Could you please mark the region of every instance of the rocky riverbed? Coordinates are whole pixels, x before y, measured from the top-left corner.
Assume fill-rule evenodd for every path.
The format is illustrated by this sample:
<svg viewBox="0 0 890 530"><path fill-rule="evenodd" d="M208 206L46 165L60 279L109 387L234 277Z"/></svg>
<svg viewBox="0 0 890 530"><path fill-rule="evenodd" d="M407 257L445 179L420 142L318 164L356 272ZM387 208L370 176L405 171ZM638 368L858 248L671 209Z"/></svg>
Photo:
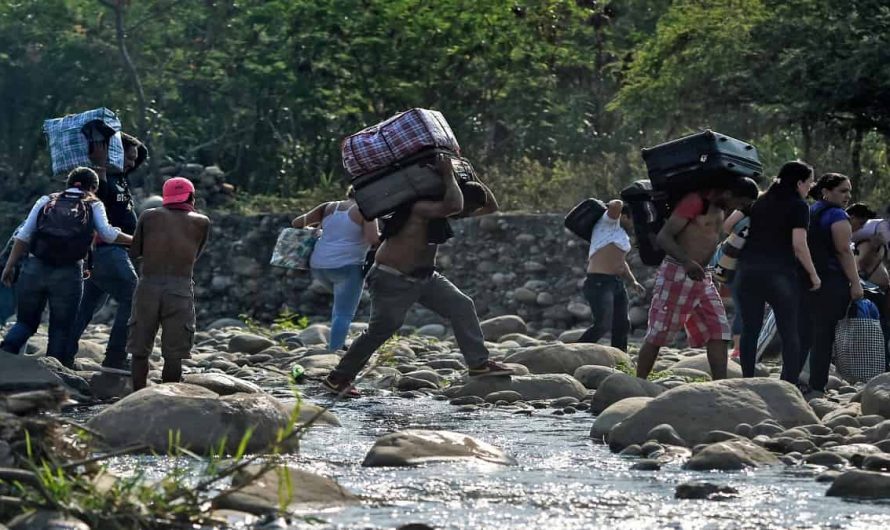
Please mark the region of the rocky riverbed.
<svg viewBox="0 0 890 530"><path fill-rule="evenodd" d="M126 380L97 372L108 329L95 326L83 340L79 371L69 371L42 357L41 336L35 337L25 358L1 357L0 392L63 386L83 404L65 414L102 436L105 450L141 446L141 454L111 458L110 469L124 478L142 472L145 480L161 479L181 457L152 455L170 451L169 429L178 431L176 446L203 456L221 448L227 453L263 451L287 424L298 393L302 398L298 423L318 419L305 436L282 450L292 490L283 503L290 515L280 516L282 474L268 474L253 482L237 474L226 486L243 488L214 502L214 515L232 526L274 528L393 528L415 523L435 528L579 528L629 526L636 528L881 528L890 522L890 373L855 387L833 376L827 395L807 401L795 388L777 379L778 365L759 365L760 378L741 380L739 366L730 362L730 380L711 383L703 351L665 349L649 382L629 376L636 357L603 345L572 344L573 331L558 337L529 331L521 317L503 316L483 323L492 356L516 367L514 377L466 380L462 358L452 339L420 334L397 337L382 347L359 386L363 399L334 403L317 382L339 358L324 349L328 327L316 324L305 329L247 329L240 324L201 331L183 384L157 385L131 395ZM289 373L295 363L305 368L305 376L293 386ZM159 358L150 376L159 378Z"/></svg>

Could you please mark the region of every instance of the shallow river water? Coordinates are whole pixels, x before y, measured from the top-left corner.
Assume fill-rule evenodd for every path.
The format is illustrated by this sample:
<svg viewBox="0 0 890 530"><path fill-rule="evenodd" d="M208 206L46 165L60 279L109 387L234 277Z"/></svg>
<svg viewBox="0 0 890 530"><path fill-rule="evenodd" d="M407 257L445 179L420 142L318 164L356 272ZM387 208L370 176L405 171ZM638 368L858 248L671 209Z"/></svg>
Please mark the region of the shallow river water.
<svg viewBox="0 0 890 530"><path fill-rule="evenodd" d="M443 529L544 529L549 530L603 528L627 530L650 528L691 529L746 528L823 528L890 529L890 503L852 502L824 496L828 486L813 479L819 470L779 466L774 468L740 473L708 473L683 471L678 463L668 463L658 472L629 470L634 460L619 456L587 437L593 418L586 412L554 417L549 410L537 410L531 417L493 409L463 412L443 401L379 396L339 404L333 409L344 425L340 428L313 428L303 442L300 454L292 457L294 465L331 477L364 500L360 505L312 514L324 522L295 522L288 528L393 528L413 522ZM378 436L405 428L442 429L466 433L501 448L517 460L519 465L506 467L489 464L435 463L413 468L364 468L361 461ZM673 498L676 485L691 480L704 480L737 488L739 497L726 501L678 500ZM117 459L117 470L124 472L150 465L154 474L164 472L165 464L149 457Z"/></svg>

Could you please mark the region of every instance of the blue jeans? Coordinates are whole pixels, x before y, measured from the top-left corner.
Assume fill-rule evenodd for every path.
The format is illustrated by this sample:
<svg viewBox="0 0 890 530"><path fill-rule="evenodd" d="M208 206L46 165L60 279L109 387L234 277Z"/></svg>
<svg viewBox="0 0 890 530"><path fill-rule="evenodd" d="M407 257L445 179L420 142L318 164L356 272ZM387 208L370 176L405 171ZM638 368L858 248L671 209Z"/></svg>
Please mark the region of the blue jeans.
<svg viewBox="0 0 890 530"><path fill-rule="evenodd" d="M329 340L329 351L337 351L344 346L350 325L354 317L361 298L364 279L362 272L362 264L355 264L331 269L312 269L312 274L314 278L331 289L333 293L333 303L331 329Z"/></svg>
<svg viewBox="0 0 890 530"><path fill-rule="evenodd" d="M84 292L79 308L71 344L66 360L72 364L77 354L79 340L95 314L107 301L111 297L117 302L118 306L106 349L106 363L118 363L126 358L126 344L133 297L138 279L135 270L129 257L127 248L119 245L103 245L97 247L93 254L93 267L91 276L84 284Z"/></svg>
<svg viewBox="0 0 890 530"><path fill-rule="evenodd" d="M16 300L14 287L7 287L0 283L0 325L5 324L8 319L16 313Z"/></svg>
<svg viewBox="0 0 890 530"><path fill-rule="evenodd" d="M21 348L36 331L40 323L44 308L49 304L49 338L47 348L47 356L55 357L64 363L65 353L72 337L75 319L83 290L82 266L80 262L71 265L59 266L51 266L40 259L31 256L24 265L16 285L17 307L17 321L4 338L0 348L10 353L18 353Z"/></svg>

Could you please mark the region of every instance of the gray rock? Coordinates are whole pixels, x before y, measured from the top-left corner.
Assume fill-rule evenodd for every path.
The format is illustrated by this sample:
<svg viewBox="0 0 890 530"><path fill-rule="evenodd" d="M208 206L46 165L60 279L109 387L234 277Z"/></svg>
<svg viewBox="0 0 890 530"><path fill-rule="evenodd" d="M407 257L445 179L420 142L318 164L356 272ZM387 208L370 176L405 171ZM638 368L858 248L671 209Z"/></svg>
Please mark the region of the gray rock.
<svg viewBox="0 0 890 530"><path fill-rule="evenodd" d="M598 387L591 404L591 412L601 412L614 403L630 397L655 397L666 391L663 386L619 372L608 376L602 381Z"/></svg>
<svg viewBox="0 0 890 530"><path fill-rule="evenodd" d="M780 463L777 457L765 449L747 440L732 440L709 445L697 453L684 465L684 469L701 471L708 470L734 471L752 467L759 467L767 465L775 465Z"/></svg>
<svg viewBox="0 0 890 530"><path fill-rule="evenodd" d="M224 437L227 451L234 452L249 428L253 431L247 445L248 452L256 452L264 449L275 440L278 432L288 424L288 410L279 402L267 394L237 394L222 397L208 389L183 383L170 383L148 387L127 396L90 419L87 425L101 434L104 442L113 447L127 447L143 444L147 445L147 450L165 453L169 450L170 433L178 434L181 447L203 454L215 449Z"/></svg>
<svg viewBox="0 0 890 530"><path fill-rule="evenodd" d="M77 393L89 396L91 393L91 385L86 379L76 372L64 366L56 358L50 357L41 357L36 359L36 361L54 373L62 383Z"/></svg>
<svg viewBox="0 0 890 530"><path fill-rule="evenodd" d="M402 391L425 390L435 390L439 387L433 382L423 379L412 377L413 373L412 374L406 375L399 378L395 388Z"/></svg>
<svg viewBox="0 0 890 530"><path fill-rule="evenodd" d="M661 469L661 464L657 460L645 458L638 461L631 466L630 470L653 471L657 471Z"/></svg>
<svg viewBox="0 0 890 530"><path fill-rule="evenodd" d="M631 444L644 442L646 435L654 426L664 423L672 425L683 439L693 446L704 442L708 433L714 430L732 431L741 423L756 424L770 418L786 428L816 423L817 419L796 388L787 382L763 378L728 380L686 385L666 391L647 403L642 409L616 426L609 434L609 444L616 451Z"/></svg>
<svg viewBox="0 0 890 530"><path fill-rule="evenodd" d="M513 403L522 400L522 396L517 392L509 390L493 392L485 396L484 401L490 403L496 403L500 401L504 401L508 403Z"/></svg>
<svg viewBox="0 0 890 530"><path fill-rule="evenodd" d="M128 377L119 375L100 372L95 372L90 378L89 383L91 395L97 399L103 400L113 398L120 398L131 394L133 390L132 383L132 377Z"/></svg>
<svg viewBox="0 0 890 530"><path fill-rule="evenodd" d="M330 333L330 329L327 325L319 324L312 324L299 333L299 338L302 343L308 346L312 346L319 345L323 346L328 344Z"/></svg>
<svg viewBox="0 0 890 530"><path fill-rule="evenodd" d="M208 389L220 395L229 395L237 393L259 393L263 392L259 386L253 383L225 374L203 373L194 373L192 374L186 374L183 378L183 382L203 387Z"/></svg>
<svg viewBox="0 0 890 530"><path fill-rule="evenodd" d="M701 354L687 357L674 364L671 369L689 368L700 371L712 376L706 354ZM729 359L727 366L727 378L741 378L743 374L739 364Z"/></svg>
<svg viewBox="0 0 890 530"><path fill-rule="evenodd" d="M501 450L487 443L464 434L448 431L422 430L404 430L379 437L361 464L366 467L389 466L413 466L435 461L468 460L479 460L491 463L506 465L513 465L517 462Z"/></svg>
<svg viewBox="0 0 890 530"><path fill-rule="evenodd" d="M19 355L13 355L0 350L0 392L12 392L56 388L64 386L62 380L51 370L42 364L36 359Z"/></svg>
<svg viewBox="0 0 890 530"><path fill-rule="evenodd" d="M661 424L652 428L647 435L648 439L656 441L664 445L671 445L675 446L686 447L686 442L680 437L672 426L668 424Z"/></svg>
<svg viewBox="0 0 890 530"><path fill-rule="evenodd" d="M569 395L583 400L588 391L574 378L565 374L544 374L539 375L514 376L510 377L488 377L471 379L463 386L455 397L472 395L483 397L493 392L511 390L518 392L525 400L554 399Z"/></svg>
<svg viewBox="0 0 890 530"><path fill-rule="evenodd" d="M522 349L507 357L504 361L525 365L533 373L541 374L548 373L558 373L573 374L580 367L586 365L596 365L614 367L619 363L629 364L629 359L625 353L618 349L603 345L586 343L564 344L559 342L551 344Z"/></svg>
<svg viewBox="0 0 890 530"><path fill-rule="evenodd" d="M611 375L617 373L621 373L617 369L605 366L591 365L584 365L575 370L573 376L581 382L586 388L593 389L597 389L601 382Z"/></svg>
<svg viewBox="0 0 890 530"><path fill-rule="evenodd" d="M275 342L265 337L247 333L243 334L237 334L232 337L228 344L228 351L238 353L254 354L273 346Z"/></svg>
<svg viewBox="0 0 890 530"><path fill-rule="evenodd" d="M885 499L890 498L890 474L856 470L852 470L842 473L832 484L826 494L828 496L850 498L877 499Z"/></svg>
<svg viewBox="0 0 890 530"><path fill-rule="evenodd" d="M729 486L720 486L712 483L700 481L692 481L678 485L675 490L675 499L724 500L738 496L738 490Z"/></svg>
<svg viewBox="0 0 890 530"><path fill-rule="evenodd" d="M482 330L486 340L495 341L499 340L501 336L513 333L520 333L525 334L528 330L526 323L521 317L514 315L505 315L485 320L480 323Z"/></svg>
<svg viewBox="0 0 890 530"><path fill-rule="evenodd" d="M879 415L884 417L890 419L890 372L877 376L867 383L861 394L861 412L865 415Z"/></svg>
<svg viewBox="0 0 890 530"><path fill-rule="evenodd" d="M90 530L89 525L74 517L59 512L44 510L39 510L20 515L8 522L6 526L11 530Z"/></svg>
<svg viewBox="0 0 890 530"><path fill-rule="evenodd" d="M446 329L444 325L438 324L427 324L417 329L416 334L418 335L432 337L441 339L445 337L446 333Z"/></svg>
<svg viewBox="0 0 890 530"><path fill-rule="evenodd" d="M478 405L486 402L482 397L476 396L464 396L451 399L449 403L456 406L473 405Z"/></svg>
<svg viewBox="0 0 890 530"><path fill-rule="evenodd" d="M577 342L580 337L585 333L586 329L575 329L562 332L558 337L558 341L565 343L573 343Z"/></svg>
<svg viewBox="0 0 890 530"><path fill-rule="evenodd" d="M238 510L258 515L277 514L283 499L289 509L303 509L356 504L360 502L357 497L331 479L303 470L287 467L280 469L275 468L258 475L263 470L258 466L250 466L233 475L232 486L238 490L221 497L214 503L214 508ZM284 473L288 474L287 487L280 483ZM282 492L289 496L282 499Z"/></svg>

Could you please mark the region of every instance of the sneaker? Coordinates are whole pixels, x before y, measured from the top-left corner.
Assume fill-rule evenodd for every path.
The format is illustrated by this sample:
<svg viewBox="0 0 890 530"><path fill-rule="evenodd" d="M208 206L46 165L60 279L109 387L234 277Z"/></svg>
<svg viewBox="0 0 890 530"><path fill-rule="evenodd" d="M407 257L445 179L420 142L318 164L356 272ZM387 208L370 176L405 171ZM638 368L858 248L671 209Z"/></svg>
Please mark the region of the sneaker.
<svg viewBox="0 0 890 530"><path fill-rule="evenodd" d="M470 377L502 376L510 376L514 373L512 369L502 364L490 360L477 367L468 369L468 373Z"/></svg>
<svg viewBox="0 0 890 530"><path fill-rule="evenodd" d="M734 349L731 353L731 359L734 361L738 362L740 359L740 350L738 349Z"/></svg>
<svg viewBox="0 0 890 530"><path fill-rule="evenodd" d="M361 393L350 383L336 383L328 376L322 379L322 385L331 392L346 398L357 398L361 397Z"/></svg>
<svg viewBox="0 0 890 530"><path fill-rule="evenodd" d="M110 374L126 376L130 376L132 375L130 359L126 358L117 362L109 362L107 358L102 363L100 369L101 372Z"/></svg>

